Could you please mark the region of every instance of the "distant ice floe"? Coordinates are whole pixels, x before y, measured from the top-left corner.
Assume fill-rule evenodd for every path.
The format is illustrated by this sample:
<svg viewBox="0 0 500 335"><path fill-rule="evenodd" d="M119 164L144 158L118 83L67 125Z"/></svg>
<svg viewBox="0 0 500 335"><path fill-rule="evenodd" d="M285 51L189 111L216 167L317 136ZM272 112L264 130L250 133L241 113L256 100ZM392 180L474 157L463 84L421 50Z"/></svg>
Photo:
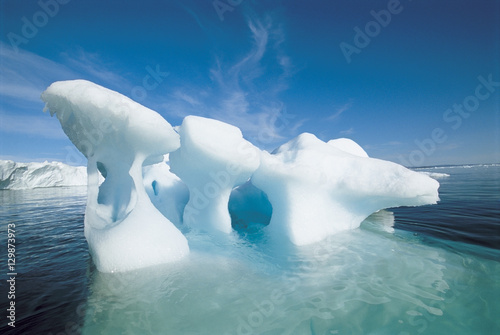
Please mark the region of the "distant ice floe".
<svg viewBox="0 0 500 335"><path fill-rule="evenodd" d="M421 173L430 177L434 179L442 179L450 177L450 175L446 173L442 173L430 172L419 171L419 173Z"/></svg>
<svg viewBox="0 0 500 335"><path fill-rule="evenodd" d="M196 230L210 234L231 235L236 222L260 222L271 239L301 245L314 243L338 232L359 227L360 223L371 214L385 208L434 204L439 200L438 193L439 183L428 175L412 171L398 164L369 157L357 143L348 139L339 139L323 142L313 134L305 133L281 146L272 153L260 150L244 139L239 128L216 120L188 115L176 130L157 113L118 93L84 80L54 82L41 96L52 116L56 115L68 137L88 159L88 197L85 218L85 233L96 267L103 272L126 271L178 260L189 254L188 241L181 231ZM104 176L104 182L99 186L99 175Z"/></svg>

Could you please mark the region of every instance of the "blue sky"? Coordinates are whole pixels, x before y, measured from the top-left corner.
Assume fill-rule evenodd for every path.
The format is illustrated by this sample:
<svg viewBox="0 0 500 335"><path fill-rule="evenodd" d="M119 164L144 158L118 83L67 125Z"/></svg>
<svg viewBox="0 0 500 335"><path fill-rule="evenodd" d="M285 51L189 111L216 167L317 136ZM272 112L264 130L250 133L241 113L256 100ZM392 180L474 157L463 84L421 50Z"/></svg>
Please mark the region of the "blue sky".
<svg viewBox="0 0 500 335"><path fill-rule="evenodd" d="M75 155L73 146L61 130L57 120L42 112L44 106L39 97L42 91L55 80L86 79L119 92L157 111L173 125L180 125L184 116L192 114L215 118L239 126L245 137L261 148L270 150L303 132L310 132L324 140L348 136L359 143L371 156L413 166L448 164L500 162L500 1L492 0L311 1L191 0L186 1L0 0L0 158L26 162L52 160L81 165L86 163L84 157Z"/></svg>

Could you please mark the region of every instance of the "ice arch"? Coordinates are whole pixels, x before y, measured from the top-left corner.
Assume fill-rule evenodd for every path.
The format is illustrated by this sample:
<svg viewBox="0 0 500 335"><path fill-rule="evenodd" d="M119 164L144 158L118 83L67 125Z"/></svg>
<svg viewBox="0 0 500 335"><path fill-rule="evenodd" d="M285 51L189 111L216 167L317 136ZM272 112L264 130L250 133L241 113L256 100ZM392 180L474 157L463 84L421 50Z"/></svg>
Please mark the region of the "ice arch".
<svg viewBox="0 0 500 335"><path fill-rule="evenodd" d="M191 227L207 231L228 233L232 231L230 215L228 209L229 198L233 188L246 182L258 166L260 161L260 150L244 139L239 128L217 120L194 116L186 116L179 130L181 146L177 151L170 153L170 163L171 171L180 177L184 183L188 186L190 194L189 201L184 210L183 219L185 224Z"/></svg>

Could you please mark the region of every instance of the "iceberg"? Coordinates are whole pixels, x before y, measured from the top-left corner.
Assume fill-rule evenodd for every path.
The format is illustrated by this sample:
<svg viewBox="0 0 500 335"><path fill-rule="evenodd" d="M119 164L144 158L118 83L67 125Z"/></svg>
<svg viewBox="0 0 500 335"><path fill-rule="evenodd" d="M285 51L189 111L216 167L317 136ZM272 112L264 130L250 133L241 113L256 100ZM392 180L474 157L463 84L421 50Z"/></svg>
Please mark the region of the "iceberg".
<svg viewBox="0 0 500 335"><path fill-rule="evenodd" d="M20 163L7 160L0 160L0 189L10 189L12 190L48 187L83 186L87 185L87 177L86 168L81 166L70 166L60 162Z"/></svg>
<svg viewBox="0 0 500 335"><path fill-rule="evenodd" d="M271 154L263 151L259 168L254 173L250 182L266 193L273 209L271 220L267 228L272 236L278 238L285 237L296 245L304 245L316 242L338 232L359 227L360 223L371 214L379 210L392 207L434 204L439 200L438 193L439 183L430 177L410 170L398 164L368 157L365 152L351 141L340 141L325 143L312 134L305 133L281 146Z"/></svg>
<svg viewBox="0 0 500 335"><path fill-rule="evenodd" d="M169 155L165 155L164 161L156 164L146 166L143 168L144 180L144 186L152 202L155 206L162 214L179 228L183 228L183 223L182 215L185 207L189 199L189 189L181 179L170 171L169 162Z"/></svg>
<svg viewBox="0 0 500 335"><path fill-rule="evenodd" d="M362 221L372 214L385 208L433 204L438 201L439 182L422 173L415 172L395 163L372 158L354 141L344 138L324 142L311 133L304 133L284 144L271 153L261 150L245 140L239 128L217 120L196 116L186 116L181 125L174 128L157 113L118 93L84 80L55 82L41 95L47 110L56 115L64 131L77 148L87 157L88 193L84 230L94 262L100 272L122 272L180 260L189 253L188 241L182 232L194 231L225 235L257 223L272 240L288 241L299 246L317 242L339 232L359 227ZM105 178L101 185L98 178Z"/></svg>
<svg viewBox="0 0 500 335"><path fill-rule="evenodd" d="M189 227L207 231L228 233L232 231L230 215L228 209L229 198L233 188L246 182L257 168L260 162L260 150L244 139L239 128L217 120L194 116L186 116L179 128L180 140L181 144L180 148L170 154L170 163L171 171L181 178L188 187L190 192L189 201L184 209L183 222Z"/></svg>
<svg viewBox="0 0 500 335"><path fill-rule="evenodd" d="M50 111L51 116L56 115L65 133L73 143L88 159L87 170L88 178L87 202L84 231L94 263L100 272L120 272L178 260L189 254L188 243L183 234L164 216L152 204L144 187L142 170L143 166L162 161L163 155L177 149L180 144L178 135L167 121L155 112L118 93L84 80L53 82L42 95L42 99L46 104L45 109ZM99 186L99 173L104 177L104 182Z"/></svg>
<svg viewBox="0 0 500 335"><path fill-rule="evenodd" d="M334 139L327 142L330 145L345 152L361 157L369 157L365 150L358 144L354 141L350 139L346 138L341 138L337 139Z"/></svg>
<svg viewBox="0 0 500 335"><path fill-rule="evenodd" d="M446 173L427 172L424 171L418 171L418 172L428 176L434 179L440 180L438 179L444 179L450 177L450 175Z"/></svg>

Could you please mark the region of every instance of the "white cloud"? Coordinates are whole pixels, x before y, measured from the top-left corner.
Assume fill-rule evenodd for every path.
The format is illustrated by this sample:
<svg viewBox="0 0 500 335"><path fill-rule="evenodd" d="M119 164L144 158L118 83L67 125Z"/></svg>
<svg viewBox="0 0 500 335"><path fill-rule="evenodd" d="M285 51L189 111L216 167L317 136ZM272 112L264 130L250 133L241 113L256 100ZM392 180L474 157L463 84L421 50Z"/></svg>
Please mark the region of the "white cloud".
<svg viewBox="0 0 500 335"><path fill-rule="evenodd" d="M35 102L40 102L40 94L52 81L71 78L77 76L74 72L62 65L32 53L25 51L19 49L17 53L9 46L1 42L0 43L0 97L12 99L20 99Z"/></svg>
<svg viewBox="0 0 500 335"><path fill-rule="evenodd" d="M37 135L45 138L60 139L65 139L66 137L58 121L55 117L53 118L46 114L39 113L41 116L27 115L16 115L0 112L0 131L7 133L17 133L29 135Z"/></svg>
<svg viewBox="0 0 500 335"><path fill-rule="evenodd" d="M198 106L201 104L200 101L187 93L180 90L178 90L174 92L173 96L178 99L187 103L192 106Z"/></svg>
<svg viewBox="0 0 500 335"><path fill-rule="evenodd" d="M107 69L97 54L86 53L83 49L79 49L72 55L67 53L62 55L65 64L58 63L33 53L20 49L16 52L13 48L4 43L0 42L0 97L26 100L34 102L40 102L40 94L54 81L74 79L87 79L99 82L107 86L122 87L128 83L124 78Z"/></svg>
<svg viewBox="0 0 500 335"><path fill-rule="evenodd" d="M1 81L0 84L0 95L6 97L10 98L27 100L33 102L40 102L40 95L43 90L30 84L10 83L5 82Z"/></svg>
<svg viewBox="0 0 500 335"><path fill-rule="evenodd" d="M193 90L193 84L188 82L187 87L174 90L170 100L162 105L169 115L177 117L193 114L214 118L234 125L240 128L246 138L260 146L271 146L275 142L295 133L305 120L296 120L293 115L287 114L285 105L279 98L279 93L288 88L287 80L292 73L292 61L283 51L281 45L284 39L284 33L280 27L275 27L271 19L267 16L263 21L253 20L248 20L248 28L251 34L252 47L247 53L233 63L226 64L222 61L223 57L216 57L215 63L208 73L210 80L215 84L208 89Z"/></svg>
<svg viewBox="0 0 500 335"><path fill-rule="evenodd" d="M122 78L108 71L96 55L86 53L82 50L78 51L76 56L71 59L66 55L67 64L58 63L33 53L20 49L16 52L7 44L0 42L0 99L3 103L3 109L0 113L0 131L4 133L15 133L41 136L47 138L62 139L66 138L57 120L42 113L43 103L40 98L41 93L54 81L84 78L92 80L98 79L105 84L122 84L127 82Z"/></svg>
<svg viewBox="0 0 500 335"><path fill-rule="evenodd" d="M173 89L169 100L156 103L157 109L175 117L183 117L190 114L215 118L239 127L247 138L261 146L272 145L277 141L289 136L293 136L305 120L299 120L286 112L286 107L278 95L288 88L288 81L293 71L292 61L284 52L282 46L285 36L282 28L274 24L269 16L262 20L248 20L248 29L251 35L251 47L248 52L234 62L221 61L224 57L216 58L214 65L207 74L212 83L203 87L187 80L185 86ZM8 46L0 42L0 98L8 102L8 108L22 104L22 113L13 114L14 109L4 109L0 131L13 133L34 134L47 137L65 138L56 122L48 122L41 113L41 105L40 95L53 81L83 78L98 82L102 85L127 91L127 87L132 85L123 77L110 69L114 64L106 64L98 54L87 53L82 49L73 50L61 55L62 63L58 63L35 54L21 50L17 53ZM41 114L34 116L28 114L36 112ZM154 99L152 95L148 100Z"/></svg>
<svg viewBox="0 0 500 335"><path fill-rule="evenodd" d="M75 50L77 51L63 53L62 56L67 65L81 73L85 78L91 77L95 82L97 78L101 84L110 87L120 88L123 90L124 86L128 85L128 81L123 77L115 72L108 69L111 64L105 64L98 53L91 53L85 52L81 47Z"/></svg>

